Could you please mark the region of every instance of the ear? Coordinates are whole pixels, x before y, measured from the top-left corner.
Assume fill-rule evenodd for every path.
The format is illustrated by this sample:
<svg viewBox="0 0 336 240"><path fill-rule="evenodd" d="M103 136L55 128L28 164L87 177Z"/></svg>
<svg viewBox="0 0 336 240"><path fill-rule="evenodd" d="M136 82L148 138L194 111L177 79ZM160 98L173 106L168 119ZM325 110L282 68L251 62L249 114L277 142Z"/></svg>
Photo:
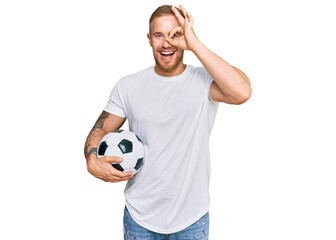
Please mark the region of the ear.
<svg viewBox="0 0 336 240"><path fill-rule="evenodd" d="M147 37L149 41L150 46L153 47L152 44L150 33L147 33Z"/></svg>

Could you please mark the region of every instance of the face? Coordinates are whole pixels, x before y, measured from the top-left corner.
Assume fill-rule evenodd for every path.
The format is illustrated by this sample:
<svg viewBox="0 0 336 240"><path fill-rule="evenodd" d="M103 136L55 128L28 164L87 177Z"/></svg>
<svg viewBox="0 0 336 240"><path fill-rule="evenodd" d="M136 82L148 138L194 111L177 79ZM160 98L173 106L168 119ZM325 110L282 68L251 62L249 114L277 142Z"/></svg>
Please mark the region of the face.
<svg viewBox="0 0 336 240"><path fill-rule="evenodd" d="M150 44L153 50L153 54L156 61L155 70L159 75L168 76L174 76L179 74L183 72L184 68L183 61L183 50L179 48L173 46L169 44L166 40L170 33L176 26L180 26L175 16L171 15L166 15L164 16L158 17L153 20L150 27L151 31L147 36Z"/></svg>

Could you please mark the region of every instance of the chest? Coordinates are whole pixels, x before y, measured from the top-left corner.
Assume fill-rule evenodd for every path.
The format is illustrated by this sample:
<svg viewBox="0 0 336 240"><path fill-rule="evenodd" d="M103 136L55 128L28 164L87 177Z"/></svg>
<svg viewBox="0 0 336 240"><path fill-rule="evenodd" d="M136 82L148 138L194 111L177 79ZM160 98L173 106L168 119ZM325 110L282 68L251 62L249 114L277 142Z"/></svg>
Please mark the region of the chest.
<svg viewBox="0 0 336 240"><path fill-rule="evenodd" d="M154 84L142 86L141 90L128 93L128 103L127 107L128 115L131 116L132 120L143 124L161 127L179 119L183 119L187 121L195 116L199 111L202 106L204 97L204 91L197 83L187 82L168 84Z"/></svg>

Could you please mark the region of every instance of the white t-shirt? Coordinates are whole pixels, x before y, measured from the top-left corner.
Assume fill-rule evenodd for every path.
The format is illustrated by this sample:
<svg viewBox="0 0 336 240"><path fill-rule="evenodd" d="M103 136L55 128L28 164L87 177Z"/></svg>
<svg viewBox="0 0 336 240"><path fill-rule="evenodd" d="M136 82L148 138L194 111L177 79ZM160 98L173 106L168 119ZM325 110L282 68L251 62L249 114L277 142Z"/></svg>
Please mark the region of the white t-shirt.
<svg viewBox="0 0 336 240"><path fill-rule="evenodd" d="M213 80L204 67L196 67L188 65L182 74L172 77L159 76L155 71L153 66L131 75L121 78L113 88L108 102L104 110L109 113L128 119L130 131L134 132L143 142L145 150L144 166L135 176L128 181L124 191L127 208L135 222L152 231L164 234L168 234L179 231L193 224L209 210L209 191L210 169L209 137L213 126L219 103L210 98L209 91L210 84Z"/></svg>

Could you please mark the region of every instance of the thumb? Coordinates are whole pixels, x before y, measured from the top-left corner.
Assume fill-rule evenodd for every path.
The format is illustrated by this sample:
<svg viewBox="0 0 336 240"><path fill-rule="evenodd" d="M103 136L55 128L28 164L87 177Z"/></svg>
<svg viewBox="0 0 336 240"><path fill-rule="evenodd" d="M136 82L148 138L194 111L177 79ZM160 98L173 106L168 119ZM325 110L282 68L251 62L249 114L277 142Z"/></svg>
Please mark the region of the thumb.
<svg viewBox="0 0 336 240"><path fill-rule="evenodd" d="M123 158L116 156L107 156L103 157L105 162L109 162L118 163L123 161Z"/></svg>

